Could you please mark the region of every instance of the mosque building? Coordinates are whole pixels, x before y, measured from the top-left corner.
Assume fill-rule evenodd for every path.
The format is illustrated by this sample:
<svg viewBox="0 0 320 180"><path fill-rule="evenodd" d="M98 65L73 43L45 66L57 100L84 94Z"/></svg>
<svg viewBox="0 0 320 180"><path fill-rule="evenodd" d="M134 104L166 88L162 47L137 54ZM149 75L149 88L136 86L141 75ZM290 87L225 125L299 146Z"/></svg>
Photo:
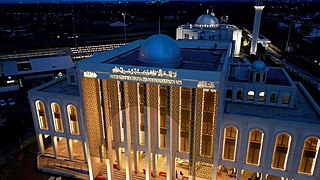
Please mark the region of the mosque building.
<svg viewBox="0 0 320 180"><path fill-rule="evenodd" d="M182 39L195 39L200 40L227 41L234 40L234 49L235 57L239 57L240 55L240 51L242 34L242 30L235 26L236 25L226 24L221 24L213 12L209 14L209 10L207 10L207 14L204 14L199 17L195 23L196 24L187 24L178 26L176 30L176 38L177 40Z"/></svg>
<svg viewBox="0 0 320 180"><path fill-rule="evenodd" d="M162 179L170 180L177 179L193 179L197 180L214 179L229 179L308 180L320 179L320 160L318 155L320 140L320 109L301 83L293 81L283 68L266 66L262 60L257 60L251 63L246 59L236 58L235 39L203 38L184 38L176 40L162 34L156 34L144 40L135 41L116 49L79 61L74 68L68 69L66 77L60 78L29 91L29 99L33 117L38 145L40 151L37 161L38 170L81 179L149 180ZM207 28L222 28L217 22L207 24L203 23L201 15L197 22Z"/></svg>

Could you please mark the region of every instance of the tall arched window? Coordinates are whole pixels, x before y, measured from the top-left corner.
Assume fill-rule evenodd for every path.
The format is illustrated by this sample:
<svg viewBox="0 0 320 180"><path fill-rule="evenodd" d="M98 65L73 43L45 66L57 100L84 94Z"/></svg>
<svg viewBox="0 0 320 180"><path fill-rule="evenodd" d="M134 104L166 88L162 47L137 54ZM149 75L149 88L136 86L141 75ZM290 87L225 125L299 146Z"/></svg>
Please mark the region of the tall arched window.
<svg viewBox="0 0 320 180"><path fill-rule="evenodd" d="M242 100L243 98L243 94L241 90L238 90L237 93L237 99L238 99Z"/></svg>
<svg viewBox="0 0 320 180"><path fill-rule="evenodd" d="M51 105L52 115L53 115L53 119L55 130L55 131L59 132L63 132L64 131L63 126L61 112L59 104L55 102L54 101Z"/></svg>
<svg viewBox="0 0 320 180"><path fill-rule="evenodd" d="M314 137L310 137L305 140L303 150L301 156L299 168L299 173L306 173L312 175L316 161L317 156L319 148L319 142L318 138Z"/></svg>
<svg viewBox="0 0 320 180"><path fill-rule="evenodd" d="M226 160L230 160L234 161L235 159L236 148L237 140L238 131L236 127L232 126L229 126L224 129L224 138L223 155L223 159Z"/></svg>
<svg viewBox="0 0 320 180"><path fill-rule="evenodd" d="M247 163L250 164L259 165L260 161L261 149L262 149L263 137L263 133L262 131L258 129L255 129L250 131L249 140L249 142L247 154Z"/></svg>
<svg viewBox="0 0 320 180"><path fill-rule="evenodd" d="M73 105L68 105L67 108L69 121L70 129L70 133L73 134L79 135L80 132L79 131L78 119L77 114L77 110L75 106Z"/></svg>
<svg viewBox="0 0 320 180"><path fill-rule="evenodd" d="M229 88L226 92L226 98L232 98L232 90L230 89Z"/></svg>
<svg viewBox="0 0 320 180"><path fill-rule="evenodd" d="M260 73L257 73L256 76L255 82L260 82Z"/></svg>
<svg viewBox="0 0 320 180"><path fill-rule="evenodd" d="M40 129L43 129L48 130L48 125L46 115L45 107L43 102L39 100L37 100L35 104L36 104L36 106L38 118L39 125Z"/></svg>
<svg viewBox="0 0 320 180"><path fill-rule="evenodd" d="M285 170L286 166L287 159L290 145L291 140L291 136L289 134L285 133L281 133L277 135L274 150L272 164L272 168L275 168Z"/></svg>

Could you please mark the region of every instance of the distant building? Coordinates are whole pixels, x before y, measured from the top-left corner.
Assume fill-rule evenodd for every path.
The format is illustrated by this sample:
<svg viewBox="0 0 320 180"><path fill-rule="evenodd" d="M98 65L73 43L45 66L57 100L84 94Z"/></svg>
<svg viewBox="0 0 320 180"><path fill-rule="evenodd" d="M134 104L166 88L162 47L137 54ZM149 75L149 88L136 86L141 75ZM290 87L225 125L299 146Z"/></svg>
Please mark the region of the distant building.
<svg viewBox="0 0 320 180"><path fill-rule="evenodd" d="M120 21L116 21L114 22L109 24L110 27L121 27L128 26L128 24Z"/></svg>
<svg viewBox="0 0 320 180"><path fill-rule="evenodd" d="M177 40L182 39L192 39L201 40L224 41L234 41L234 47L235 45L234 53L235 57L239 57L240 53L241 42L242 34L242 30L237 28L236 26L228 24L220 24L218 19L216 18L214 13L209 13L205 14L204 14L200 16L197 20L195 24L188 24L179 26L176 30L176 38Z"/></svg>
<svg viewBox="0 0 320 180"><path fill-rule="evenodd" d="M18 90L20 85L22 85L22 81L25 82L32 80L37 80L41 81L43 78L52 80L59 72L63 72L68 69L74 66L74 64L70 55L66 55L56 56L51 55L47 56L44 54L41 56L37 56L36 53L31 53L29 54L20 54L4 55L0 57L4 60L0 61L0 85L1 83L0 91Z"/></svg>

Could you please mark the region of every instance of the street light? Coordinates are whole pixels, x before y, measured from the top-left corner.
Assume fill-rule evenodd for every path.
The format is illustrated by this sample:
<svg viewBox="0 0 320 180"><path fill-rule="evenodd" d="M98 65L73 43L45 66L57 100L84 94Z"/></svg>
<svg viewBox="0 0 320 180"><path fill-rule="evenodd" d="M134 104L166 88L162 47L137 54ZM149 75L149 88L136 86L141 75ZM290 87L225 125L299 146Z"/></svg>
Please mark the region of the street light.
<svg viewBox="0 0 320 180"><path fill-rule="evenodd" d="M123 25L124 29L124 33L125 45L126 43L126 24L124 23L126 23L125 19L126 13L124 12L122 12L123 19L124 21Z"/></svg>

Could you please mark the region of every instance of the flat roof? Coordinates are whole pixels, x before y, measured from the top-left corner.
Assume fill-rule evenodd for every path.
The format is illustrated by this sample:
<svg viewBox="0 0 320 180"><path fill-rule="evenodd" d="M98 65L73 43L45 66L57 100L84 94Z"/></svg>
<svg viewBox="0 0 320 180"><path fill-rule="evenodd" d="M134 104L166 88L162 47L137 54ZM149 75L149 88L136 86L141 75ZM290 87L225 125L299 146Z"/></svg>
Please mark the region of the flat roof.
<svg viewBox="0 0 320 180"><path fill-rule="evenodd" d="M298 88L296 97L293 109L284 107L277 107L261 105L249 104L230 102L226 101L225 106L224 113L231 114L250 116L254 117L269 118L280 120L305 123L310 124L320 124L320 119L319 115L299 88Z"/></svg>
<svg viewBox="0 0 320 180"><path fill-rule="evenodd" d="M181 57L182 63L180 67L174 69L184 69L212 71L220 71L223 64L223 58L224 58L227 51L226 49L210 49L190 48L182 48L180 49L181 53ZM120 55L102 62L102 63L115 64L127 65L136 66L143 66L139 64L138 58L139 54L139 48L136 48L132 50Z"/></svg>
<svg viewBox="0 0 320 180"><path fill-rule="evenodd" d="M78 86L68 85L67 78L66 78L61 81L58 81L47 86L44 86L44 87L37 90L36 91L46 92L53 93L61 94L65 95L80 96L79 89L79 87Z"/></svg>
<svg viewBox="0 0 320 180"><path fill-rule="evenodd" d="M288 86L292 86L292 83L291 85L290 81L281 68L270 68L267 74L267 79L265 84L274 85ZM228 81L235 82L250 82L247 80L242 80L236 79L232 77L230 77L229 76Z"/></svg>

